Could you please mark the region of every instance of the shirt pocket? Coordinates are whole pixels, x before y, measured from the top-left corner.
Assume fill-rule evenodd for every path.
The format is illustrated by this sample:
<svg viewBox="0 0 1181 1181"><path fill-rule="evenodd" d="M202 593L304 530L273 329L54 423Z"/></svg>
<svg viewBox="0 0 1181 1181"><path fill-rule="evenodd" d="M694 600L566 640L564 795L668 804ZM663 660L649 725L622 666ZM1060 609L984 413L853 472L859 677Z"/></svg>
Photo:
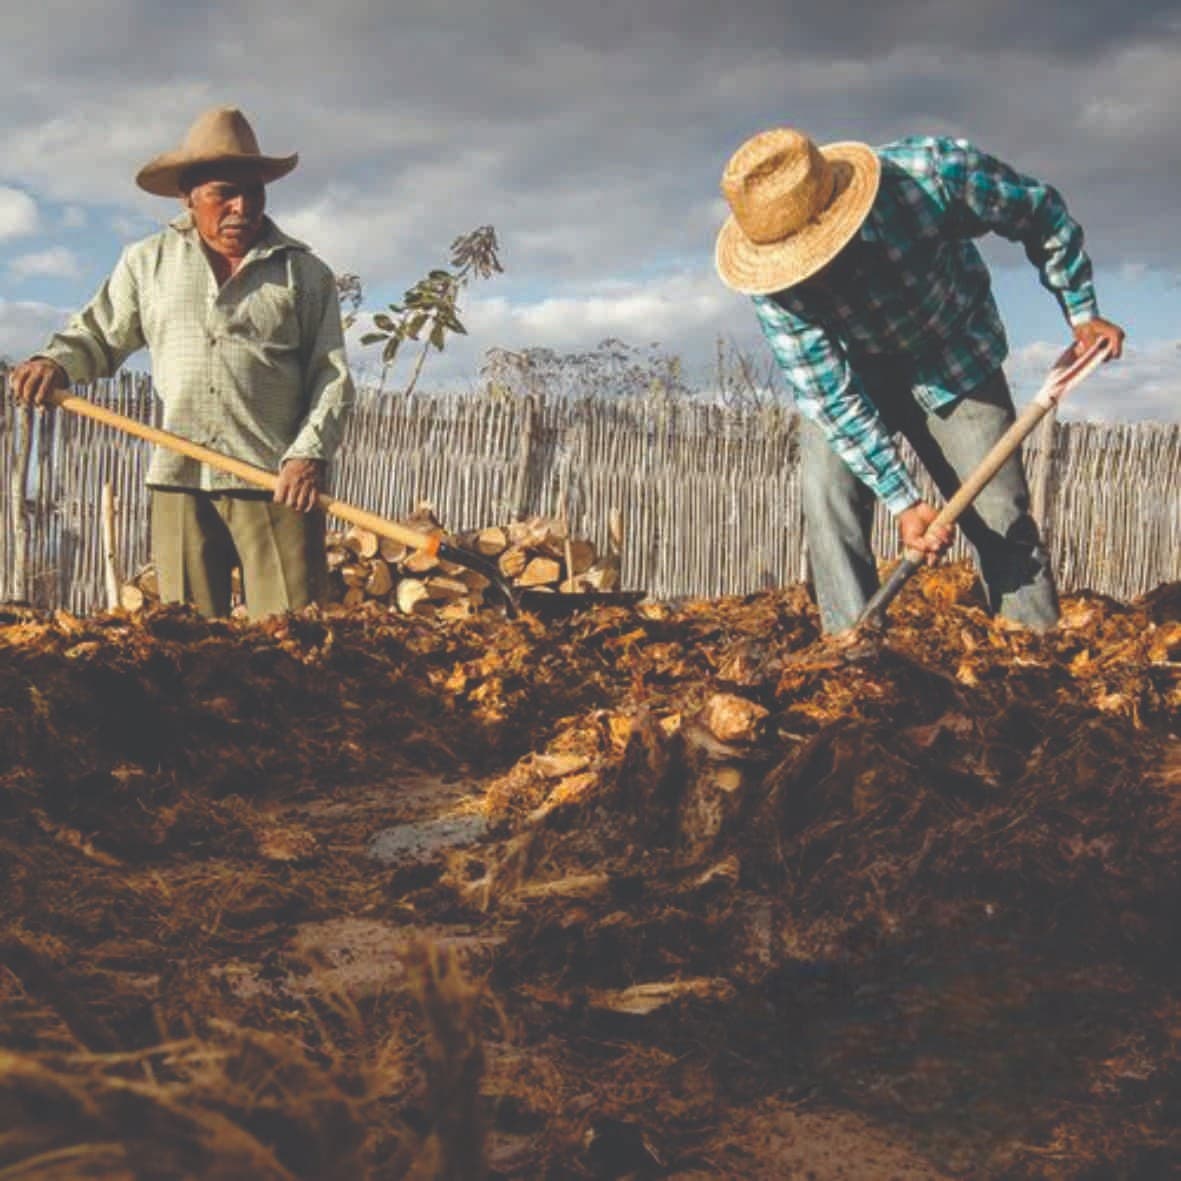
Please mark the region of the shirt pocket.
<svg viewBox="0 0 1181 1181"><path fill-rule="evenodd" d="M227 319L230 333L260 345L284 348L298 348L300 331L297 306L294 293L286 283L278 281L274 277L263 274L253 278Z"/></svg>

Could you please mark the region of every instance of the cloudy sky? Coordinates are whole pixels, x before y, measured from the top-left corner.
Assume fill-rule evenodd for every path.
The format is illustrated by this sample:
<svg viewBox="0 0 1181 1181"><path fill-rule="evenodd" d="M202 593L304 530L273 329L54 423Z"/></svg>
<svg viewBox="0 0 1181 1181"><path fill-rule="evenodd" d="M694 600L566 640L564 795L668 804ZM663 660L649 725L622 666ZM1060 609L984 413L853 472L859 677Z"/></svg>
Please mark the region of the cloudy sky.
<svg viewBox="0 0 1181 1181"><path fill-rule="evenodd" d="M506 273L471 287L463 302L471 339L431 361L426 384L471 382L487 347L586 350L608 335L680 354L702 379L719 335L755 352L763 349L748 301L724 288L712 270L713 239L725 213L717 182L728 154L748 135L771 125L795 124L821 141L853 138L877 144L912 132L958 134L1060 189L1088 234L1102 312L1127 328L1129 354L1079 390L1073 412L1091 417L1181 419L1181 122L1181 6L1159 0L880 0L876 3L720 0L433 0L415 5L367 0L226 0L42 0L7 8L0 57L0 354L23 357L97 288L125 243L155 230L175 209L136 189L132 175L148 158L179 143L194 115L211 104L237 103L250 117L266 152L302 154L299 169L269 189L270 211L284 229L310 243L335 270L359 273L372 311L445 259L453 237L488 222L498 230ZM997 239L986 248L1014 351L1010 369L1021 399L1069 335L1018 246ZM354 366L365 371L374 351L353 345Z"/></svg>

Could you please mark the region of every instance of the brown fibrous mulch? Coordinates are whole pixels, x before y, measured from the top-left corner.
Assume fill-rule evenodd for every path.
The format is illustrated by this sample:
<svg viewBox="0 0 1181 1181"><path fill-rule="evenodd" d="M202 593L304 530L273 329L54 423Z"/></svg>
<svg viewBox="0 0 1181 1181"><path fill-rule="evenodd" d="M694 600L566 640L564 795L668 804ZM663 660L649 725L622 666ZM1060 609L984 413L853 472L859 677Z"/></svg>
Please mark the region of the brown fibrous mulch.
<svg viewBox="0 0 1181 1181"><path fill-rule="evenodd" d="M1066 597L1059 629L1041 636L989 617L966 565L918 576L880 634L824 640L803 587L745 597L589 611L563 622L484 615L456 624L329 607L257 624L203 620L180 607L79 618L0 609L0 1172L7 1178L260 1178L781 1176L784 1144L832 1138L852 1175L912 1176L1164 1177L1181 1157L1181 1005L1176 990L1181 879L1181 587L1165 586L1129 605L1085 593ZM374 858L372 838L385 827L474 819L483 835L393 861Z"/></svg>

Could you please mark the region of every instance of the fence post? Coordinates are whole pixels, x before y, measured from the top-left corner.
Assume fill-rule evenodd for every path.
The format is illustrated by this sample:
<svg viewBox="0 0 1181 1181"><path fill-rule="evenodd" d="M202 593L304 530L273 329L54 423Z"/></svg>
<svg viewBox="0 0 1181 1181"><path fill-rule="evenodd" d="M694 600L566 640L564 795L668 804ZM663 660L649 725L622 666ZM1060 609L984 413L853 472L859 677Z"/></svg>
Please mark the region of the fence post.
<svg viewBox="0 0 1181 1181"><path fill-rule="evenodd" d="M27 565L29 552L29 536L27 506L28 481L33 437L33 411L31 406L18 408L14 417L16 430L17 460L13 473L10 491L14 546L12 598L18 602L28 602L28 588Z"/></svg>
<svg viewBox="0 0 1181 1181"><path fill-rule="evenodd" d="M108 610L115 610L120 606L121 578L118 563L116 524L115 518L116 510L114 490L112 482L108 480L103 483L101 502L103 548L104 552L104 569L107 604Z"/></svg>
<svg viewBox="0 0 1181 1181"><path fill-rule="evenodd" d="M519 443L513 495L513 514L516 519L523 519L526 514L527 506L526 498L529 466L531 458L536 426L537 406L533 393L525 396L525 422Z"/></svg>

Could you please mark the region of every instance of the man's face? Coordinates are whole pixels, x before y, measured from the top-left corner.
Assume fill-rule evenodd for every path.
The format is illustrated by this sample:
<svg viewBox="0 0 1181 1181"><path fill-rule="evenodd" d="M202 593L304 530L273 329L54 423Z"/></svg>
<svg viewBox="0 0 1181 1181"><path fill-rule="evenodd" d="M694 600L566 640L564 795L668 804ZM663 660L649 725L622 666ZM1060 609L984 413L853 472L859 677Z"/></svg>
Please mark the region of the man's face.
<svg viewBox="0 0 1181 1181"><path fill-rule="evenodd" d="M257 169L250 167L219 166L186 178L189 185L185 200L200 236L213 251L232 258L242 258L262 234L265 205L265 187Z"/></svg>

